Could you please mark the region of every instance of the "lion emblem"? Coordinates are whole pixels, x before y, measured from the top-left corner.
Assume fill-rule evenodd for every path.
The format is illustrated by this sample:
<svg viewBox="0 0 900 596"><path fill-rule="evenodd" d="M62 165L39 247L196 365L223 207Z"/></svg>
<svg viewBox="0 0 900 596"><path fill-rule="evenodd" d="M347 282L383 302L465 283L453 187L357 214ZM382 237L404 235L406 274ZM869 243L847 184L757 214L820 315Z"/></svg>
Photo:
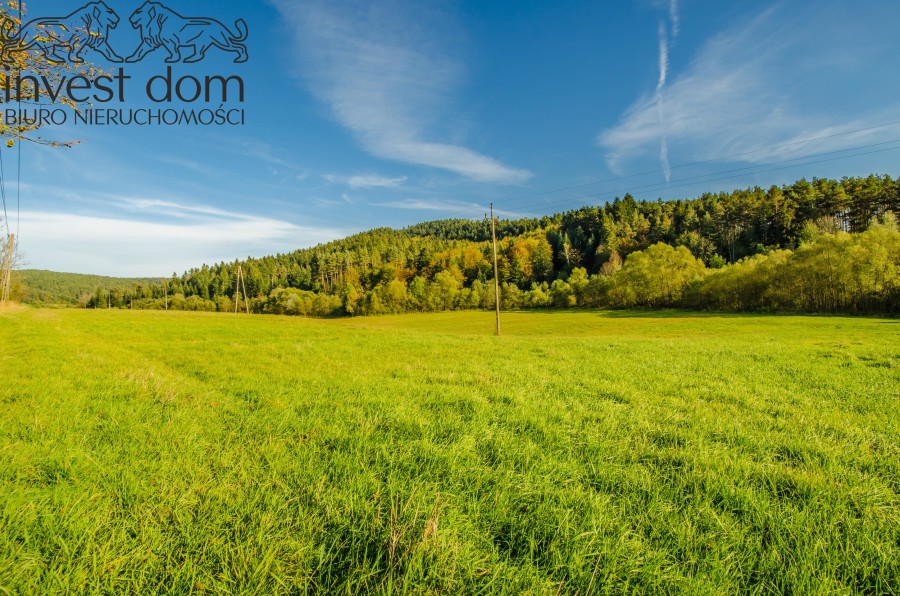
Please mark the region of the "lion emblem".
<svg viewBox="0 0 900 596"><path fill-rule="evenodd" d="M95 1L89 3L65 17L35 19L23 25L17 34L12 31L12 20L3 24L0 58L6 64L9 52L26 51L36 48L42 52L47 60L54 63L65 63L67 59L60 55L60 50L68 50L68 61L74 63L85 63L82 53L89 48L98 52L112 62L122 62L122 58L108 45L108 32L119 24L119 15L102 1Z"/></svg>
<svg viewBox="0 0 900 596"><path fill-rule="evenodd" d="M134 28L139 30L142 41L133 54L126 59L127 62L136 62L141 60L149 53L161 47L169 54L164 62L171 63L181 62L192 63L203 60L207 51L214 46L226 51L236 53L235 63L247 62L248 56L247 48L242 42L246 40L248 33L247 25L241 18L234 23L239 34L234 34L224 25L215 19L199 17L185 17L159 3L148 0L131 15L130 22ZM180 55L183 47L193 47L193 53L184 58Z"/></svg>

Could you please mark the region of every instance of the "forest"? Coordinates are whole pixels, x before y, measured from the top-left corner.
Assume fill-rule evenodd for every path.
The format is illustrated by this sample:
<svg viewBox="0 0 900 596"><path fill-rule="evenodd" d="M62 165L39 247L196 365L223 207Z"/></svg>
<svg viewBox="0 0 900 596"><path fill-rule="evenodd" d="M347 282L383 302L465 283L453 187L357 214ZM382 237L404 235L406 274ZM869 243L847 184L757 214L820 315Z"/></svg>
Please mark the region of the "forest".
<svg viewBox="0 0 900 596"><path fill-rule="evenodd" d="M497 220L501 302L503 309L589 307L615 308L652 307L746 311L832 312L895 314L900 312L900 242L896 214L900 213L900 178L874 175L852 178L799 180L793 184L713 193L686 200L637 200L629 194L602 205L588 206L540 219ZM248 305L235 290L238 262L204 265L166 280L99 288L78 298L83 307L230 311L249 308L252 312L322 317L493 308L494 298L490 220L454 220L431 221L400 230L381 228L292 253L242 260Z"/></svg>
<svg viewBox="0 0 900 596"><path fill-rule="evenodd" d="M19 301L38 306L70 306L77 305L80 299L82 304L91 297L85 293L95 294L98 288L103 292L112 292L121 288L158 284L161 280L148 278L124 278L29 269L15 270L11 291L12 295Z"/></svg>

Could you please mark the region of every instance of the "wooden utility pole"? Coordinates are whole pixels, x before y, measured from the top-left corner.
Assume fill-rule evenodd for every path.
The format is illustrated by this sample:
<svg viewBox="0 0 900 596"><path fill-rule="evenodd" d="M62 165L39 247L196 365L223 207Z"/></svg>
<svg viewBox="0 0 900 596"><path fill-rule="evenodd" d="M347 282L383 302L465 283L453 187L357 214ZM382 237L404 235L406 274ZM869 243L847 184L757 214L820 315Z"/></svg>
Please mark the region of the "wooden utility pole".
<svg viewBox="0 0 900 596"><path fill-rule="evenodd" d="M235 314L237 314L239 305L239 297L241 292L241 288L243 288L243 296L245 305L246 313L249 314L249 306L245 284L241 265L239 263L237 273L235 295Z"/></svg>
<svg viewBox="0 0 900 596"><path fill-rule="evenodd" d="M239 306L240 288L241 267L242 266L238 265L238 271L237 269L235 292L234 294L235 298L235 308L234 313L237 314Z"/></svg>
<svg viewBox="0 0 900 596"><path fill-rule="evenodd" d="M165 311L168 311L168 299L167 284L166 280L163 280L164 294Z"/></svg>
<svg viewBox="0 0 900 596"><path fill-rule="evenodd" d="M2 266L0 270L0 296L0 301L5 302L10 301L11 281L11 271L13 266L15 243L15 234L9 234L8 241L4 254Z"/></svg>
<svg viewBox="0 0 900 596"><path fill-rule="evenodd" d="M245 304L246 314L250 315L249 308L249 300L246 289L245 280L241 267L240 272L240 278L243 291L244 299Z"/></svg>
<svg viewBox="0 0 900 596"><path fill-rule="evenodd" d="M494 275L495 283L495 298L496 320L496 335L501 336L500 315L500 296L499 277L498 264L497 245L492 202L490 208L491 226L493 246Z"/></svg>

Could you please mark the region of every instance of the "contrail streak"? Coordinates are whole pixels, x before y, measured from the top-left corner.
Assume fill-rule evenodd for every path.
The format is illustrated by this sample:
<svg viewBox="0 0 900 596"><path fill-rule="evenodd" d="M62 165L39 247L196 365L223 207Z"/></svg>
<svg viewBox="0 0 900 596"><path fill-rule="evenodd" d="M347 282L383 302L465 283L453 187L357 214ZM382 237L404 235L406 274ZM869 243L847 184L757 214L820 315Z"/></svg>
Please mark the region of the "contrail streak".
<svg viewBox="0 0 900 596"><path fill-rule="evenodd" d="M660 21L658 29L659 55L659 77L656 89L656 100L657 112L660 126L661 136L660 160L667 183L671 180L671 170L668 157L668 153L663 96L663 91L666 83L668 70L668 42L665 24Z"/></svg>
<svg viewBox="0 0 900 596"><path fill-rule="evenodd" d="M680 30L680 20L678 10L678 0L670 0L669 9L669 17L671 22L672 32L672 36L673 40L678 37Z"/></svg>

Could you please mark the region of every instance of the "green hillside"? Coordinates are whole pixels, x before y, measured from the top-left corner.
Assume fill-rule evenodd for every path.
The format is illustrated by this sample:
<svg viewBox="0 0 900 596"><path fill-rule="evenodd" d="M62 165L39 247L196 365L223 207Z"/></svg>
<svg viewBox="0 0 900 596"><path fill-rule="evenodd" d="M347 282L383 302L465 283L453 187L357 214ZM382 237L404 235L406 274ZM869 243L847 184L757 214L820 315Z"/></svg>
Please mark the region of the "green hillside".
<svg viewBox="0 0 900 596"><path fill-rule="evenodd" d="M136 285L152 283L153 280L145 278L122 278L83 274L65 273L42 270L20 270L14 272L13 289L13 297L23 302L38 305L83 305L95 294L98 288L105 292Z"/></svg>

